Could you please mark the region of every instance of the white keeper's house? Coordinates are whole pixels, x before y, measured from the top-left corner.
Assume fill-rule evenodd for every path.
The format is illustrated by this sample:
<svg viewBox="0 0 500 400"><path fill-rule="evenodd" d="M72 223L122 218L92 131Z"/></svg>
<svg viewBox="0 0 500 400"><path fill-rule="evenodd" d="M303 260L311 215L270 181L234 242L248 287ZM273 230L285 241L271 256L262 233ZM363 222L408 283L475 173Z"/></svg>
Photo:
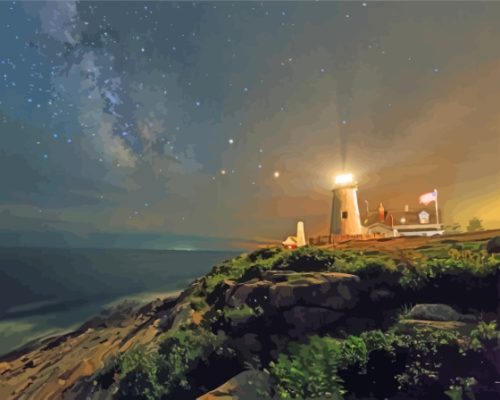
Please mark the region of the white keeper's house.
<svg viewBox="0 0 500 400"><path fill-rule="evenodd" d="M443 225L437 222L435 207L429 206L418 206L414 209L410 210L409 206L405 206L402 211L384 210L382 204L377 212L370 213L365 219L363 225L366 227L368 234L380 235L388 237L403 236L433 236L442 235L444 232Z"/></svg>

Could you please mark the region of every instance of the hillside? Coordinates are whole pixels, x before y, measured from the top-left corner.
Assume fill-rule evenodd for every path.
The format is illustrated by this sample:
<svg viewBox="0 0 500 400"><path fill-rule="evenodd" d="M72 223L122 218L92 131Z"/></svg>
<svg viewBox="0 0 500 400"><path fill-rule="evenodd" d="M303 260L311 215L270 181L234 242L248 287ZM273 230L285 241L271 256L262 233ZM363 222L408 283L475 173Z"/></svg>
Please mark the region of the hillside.
<svg viewBox="0 0 500 400"><path fill-rule="evenodd" d="M500 258L498 242L489 241L498 231L437 238L414 238L344 243L334 248L306 247L292 252L272 247L244 254L215 266L209 274L195 281L177 298L161 300L141 308L123 307L86 323L77 331L33 345L0 359L0 398L31 399L263 399L267 398L396 399L500 399L500 333L496 326L500 321Z"/></svg>

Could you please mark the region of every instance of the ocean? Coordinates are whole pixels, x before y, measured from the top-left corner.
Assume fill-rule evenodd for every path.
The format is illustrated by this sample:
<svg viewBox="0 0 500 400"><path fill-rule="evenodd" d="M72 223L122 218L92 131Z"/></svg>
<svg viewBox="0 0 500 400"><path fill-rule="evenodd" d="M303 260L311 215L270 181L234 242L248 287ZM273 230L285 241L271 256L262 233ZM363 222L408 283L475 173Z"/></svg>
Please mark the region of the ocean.
<svg viewBox="0 0 500 400"><path fill-rule="evenodd" d="M138 250L118 249L69 249L35 248L0 248L0 355L7 353L37 338L64 332L77 327L91 317L98 314L104 309L125 300L132 300L143 302L186 288L192 280L207 273L215 263L237 256L235 252Z"/></svg>

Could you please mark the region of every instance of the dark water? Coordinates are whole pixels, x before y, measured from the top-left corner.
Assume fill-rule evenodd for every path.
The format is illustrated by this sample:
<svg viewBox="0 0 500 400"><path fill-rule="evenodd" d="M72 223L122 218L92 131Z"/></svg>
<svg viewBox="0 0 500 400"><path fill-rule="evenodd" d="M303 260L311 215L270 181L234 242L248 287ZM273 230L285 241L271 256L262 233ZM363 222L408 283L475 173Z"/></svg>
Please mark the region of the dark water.
<svg viewBox="0 0 500 400"><path fill-rule="evenodd" d="M0 354L3 354L35 338L63 331L77 326L107 306L125 299L134 299L143 301L185 288L193 279L207 273L214 264L228 258L234 257L237 253L225 252L170 251L147 250L91 249L4 248L0 248Z"/></svg>

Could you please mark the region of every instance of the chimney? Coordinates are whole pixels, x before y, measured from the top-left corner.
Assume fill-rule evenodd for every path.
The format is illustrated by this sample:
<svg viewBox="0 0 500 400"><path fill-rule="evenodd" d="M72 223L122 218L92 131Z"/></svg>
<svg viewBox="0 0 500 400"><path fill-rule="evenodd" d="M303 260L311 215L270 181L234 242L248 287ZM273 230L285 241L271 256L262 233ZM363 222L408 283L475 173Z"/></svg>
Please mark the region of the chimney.
<svg viewBox="0 0 500 400"><path fill-rule="evenodd" d="M384 207L382 203L380 203L378 208L379 218L381 222L384 222L385 220L386 215Z"/></svg>

